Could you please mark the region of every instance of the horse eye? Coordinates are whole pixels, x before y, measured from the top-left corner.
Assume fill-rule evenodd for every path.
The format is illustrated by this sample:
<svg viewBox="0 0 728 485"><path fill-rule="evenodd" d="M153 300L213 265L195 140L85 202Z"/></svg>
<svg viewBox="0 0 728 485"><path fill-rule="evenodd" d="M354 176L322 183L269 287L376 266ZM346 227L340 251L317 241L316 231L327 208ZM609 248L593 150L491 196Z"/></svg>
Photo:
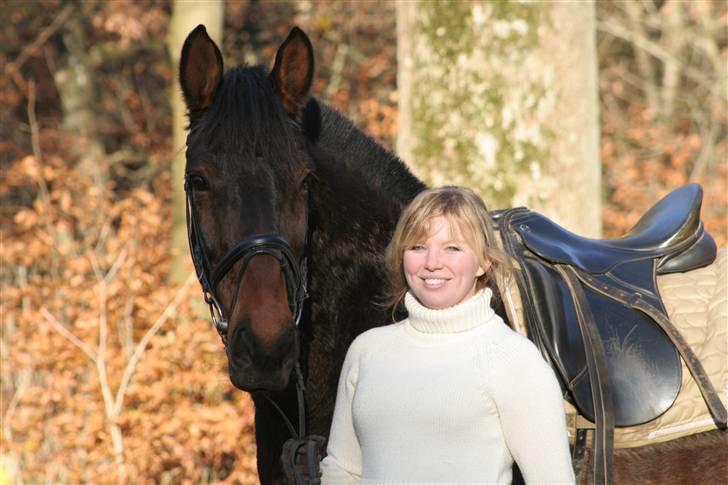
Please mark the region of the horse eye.
<svg viewBox="0 0 728 485"><path fill-rule="evenodd" d="M191 189L197 191L203 191L208 190L209 186L206 180L202 176L195 174L191 174L186 176L186 189Z"/></svg>

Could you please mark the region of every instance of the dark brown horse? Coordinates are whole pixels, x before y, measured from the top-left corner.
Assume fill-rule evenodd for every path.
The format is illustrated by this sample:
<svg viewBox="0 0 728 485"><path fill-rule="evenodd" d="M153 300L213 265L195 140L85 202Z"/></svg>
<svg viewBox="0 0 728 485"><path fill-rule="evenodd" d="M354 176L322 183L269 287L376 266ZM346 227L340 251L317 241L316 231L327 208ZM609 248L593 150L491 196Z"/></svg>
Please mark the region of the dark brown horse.
<svg viewBox="0 0 728 485"><path fill-rule="evenodd" d="M185 184L192 255L216 325L224 340L232 384L252 395L254 402L259 477L262 483L278 483L285 479L280 459L285 441L299 433L328 436L339 373L347 349L356 334L392 320L381 303L386 284L382 255L402 208L424 187L395 156L387 152L338 113L309 96L315 66L311 44L305 34L296 27L279 48L272 71L259 67L238 67L224 72L222 54L201 25L189 34L181 53L180 80L189 115ZM670 456L683 455L684 449L701 450L693 443L673 451ZM301 409L297 397L303 386L306 391L305 409ZM648 464L638 457L635 467L646 470ZM721 433L722 449L712 451L725 454L726 442ZM306 415L297 432L292 424Z"/></svg>
<svg viewBox="0 0 728 485"><path fill-rule="evenodd" d="M338 113L309 97L314 62L311 44L301 29L294 29L279 50L271 73L261 67L234 68L223 74L223 61L219 50L201 25L189 35L182 50L180 80L189 113L186 176L193 256L215 312L222 313L218 327L226 336L230 379L235 386L251 393L254 401L259 476L264 484L282 480L280 458L283 444L293 434L276 409L277 405L293 424L297 422L296 362L300 362L306 393L306 433L327 436L330 427L339 372L349 343L362 331L391 320L381 304L385 285L382 255L402 207L424 187L399 160L371 140ZM300 301L305 291L309 299Z"/></svg>

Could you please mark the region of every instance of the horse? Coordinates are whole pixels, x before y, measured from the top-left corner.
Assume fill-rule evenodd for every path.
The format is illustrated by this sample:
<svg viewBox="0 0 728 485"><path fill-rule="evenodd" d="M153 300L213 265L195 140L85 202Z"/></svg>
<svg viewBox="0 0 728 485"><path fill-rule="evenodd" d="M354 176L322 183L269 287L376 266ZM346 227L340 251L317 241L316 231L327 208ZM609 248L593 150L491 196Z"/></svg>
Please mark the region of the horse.
<svg viewBox="0 0 728 485"><path fill-rule="evenodd" d="M258 473L262 483L282 483L281 451L292 432L281 413L291 422L298 420L297 361L306 393L305 413L307 434L328 436L339 374L347 348L357 334L391 320L382 304L386 289L383 253L402 208L425 186L402 163L332 109L309 96L314 68L313 47L302 30L294 29L279 48L271 72L262 67L237 67L224 73L222 54L201 25L191 32L183 45L179 79L189 115L185 177L191 226L190 243L197 269L224 340L230 378L235 387L250 393L254 402Z"/></svg>
<svg viewBox="0 0 728 485"><path fill-rule="evenodd" d="M294 27L276 53L273 68L240 66L225 71L221 51L200 24L188 36L182 48L179 77L189 119L186 155L185 183L190 251L212 320L223 341L232 385L251 394L254 403L258 474L262 484L284 483L287 475L281 457L292 438L302 440L307 436L328 436L340 369L349 344L362 331L392 322L392 316L382 304L388 286L382 258L401 210L426 186L394 155L389 153L340 114L310 94L315 64L311 42L303 31ZM698 443L673 449L668 457L701 449ZM639 456L629 467L644 468Z"/></svg>

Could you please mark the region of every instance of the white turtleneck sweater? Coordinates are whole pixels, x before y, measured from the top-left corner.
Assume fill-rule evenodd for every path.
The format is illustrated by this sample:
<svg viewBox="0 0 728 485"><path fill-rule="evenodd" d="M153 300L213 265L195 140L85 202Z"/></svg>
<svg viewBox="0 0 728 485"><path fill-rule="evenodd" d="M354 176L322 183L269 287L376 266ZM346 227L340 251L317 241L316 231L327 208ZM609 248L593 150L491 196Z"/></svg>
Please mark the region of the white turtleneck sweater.
<svg viewBox="0 0 728 485"><path fill-rule="evenodd" d="M356 338L349 348L341 373L326 458L321 463L324 484L362 483L366 484L485 483L510 483L512 462L516 461L527 483L574 483L574 475L570 458L561 392L554 373L531 342L510 329L491 308L491 289L484 289L463 303L444 310L432 310L424 307L409 293L404 299L410 317L398 323L369 330Z"/></svg>

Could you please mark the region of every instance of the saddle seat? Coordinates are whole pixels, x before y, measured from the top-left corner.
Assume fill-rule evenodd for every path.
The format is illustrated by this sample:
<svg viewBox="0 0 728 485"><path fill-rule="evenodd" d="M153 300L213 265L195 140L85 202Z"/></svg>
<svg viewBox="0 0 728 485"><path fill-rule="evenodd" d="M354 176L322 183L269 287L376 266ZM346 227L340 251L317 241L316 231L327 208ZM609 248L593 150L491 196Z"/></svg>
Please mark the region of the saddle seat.
<svg viewBox="0 0 728 485"><path fill-rule="evenodd" d="M682 272L708 265L715 257L716 246L711 236L702 232L700 217L703 189L697 184L688 184L671 192L652 207L629 232L619 239L607 240L591 239L574 234L539 214L531 213L528 222L523 222L518 231L529 249L543 258L555 263L571 265L591 274L605 273L616 266L632 260L662 258L658 263L658 274ZM695 234L706 234L696 243Z"/></svg>

